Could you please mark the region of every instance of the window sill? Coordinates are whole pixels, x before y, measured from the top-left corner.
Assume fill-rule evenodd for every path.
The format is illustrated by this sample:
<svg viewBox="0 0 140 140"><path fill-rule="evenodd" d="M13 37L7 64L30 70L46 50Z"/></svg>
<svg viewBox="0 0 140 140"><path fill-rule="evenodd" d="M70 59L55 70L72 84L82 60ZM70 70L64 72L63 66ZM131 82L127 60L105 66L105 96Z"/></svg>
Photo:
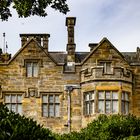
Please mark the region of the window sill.
<svg viewBox="0 0 140 140"><path fill-rule="evenodd" d="M98 114L96 113L88 115L84 115L85 118L92 117Z"/></svg>
<svg viewBox="0 0 140 140"><path fill-rule="evenodd" d="M48 119L61 119L61 117L48 117L42 116L43 118Z"/></svg>
<svg viewBox="0 0 140 140"><path fill-rule="evenodd" d="M103 75L114 75L114 73L112 72L108 73L103 73Z"/></svg>
<svg viewBox="0 0 140 140"><path fill-rule="evenodd" d="M119 114L119 112L117 113L96 113L88 115L84 115L85 118L93 117L97 115L115 115ZM127 114L122 114L125 115L129 115Z"/></svg>
<svg viewBox="0 0 140 140"><path fill-rule="evenodd" d="M40 76L36 77L26 77L26 79L38 79L39 77Z"/></svg>

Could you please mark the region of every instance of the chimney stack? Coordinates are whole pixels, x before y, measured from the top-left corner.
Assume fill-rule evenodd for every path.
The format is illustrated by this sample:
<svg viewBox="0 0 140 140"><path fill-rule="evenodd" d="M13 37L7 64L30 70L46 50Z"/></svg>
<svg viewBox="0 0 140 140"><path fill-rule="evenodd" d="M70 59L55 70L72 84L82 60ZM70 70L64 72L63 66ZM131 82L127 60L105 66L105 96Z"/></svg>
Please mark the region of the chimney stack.
<svg viewBox="0 0 140 140"><path fill-rule="evenodd" d="M66 23L68 35L67 51L67 62L75 62L75 51L76 45L74 39L74 28L76 21L76 17L67 17L66 19Z"/></svg>
<svg viewBox="0 0 140 140"><path fill-rule="evenodd" d="M45 51L48 52L48 39L50 36L50 34L20 34L21 40L21 46L23 47L26 43L26 42L32 38L33 38L37 41L40 46L42 46Z"/></svg>

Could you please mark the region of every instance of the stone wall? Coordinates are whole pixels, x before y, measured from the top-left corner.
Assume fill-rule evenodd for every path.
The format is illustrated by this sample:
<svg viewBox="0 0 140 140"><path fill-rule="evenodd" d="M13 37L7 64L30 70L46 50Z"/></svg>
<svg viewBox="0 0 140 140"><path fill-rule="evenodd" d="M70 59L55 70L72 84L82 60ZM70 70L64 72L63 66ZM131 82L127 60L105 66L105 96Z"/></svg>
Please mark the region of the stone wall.
<svg viewBox="0 0 140 140"><path fill-rule="evenodd" d="M80 85L80 88L74 88L70 93L71 98L70 119L70 127L71 131L79 131L82 127L86 127L89 122L98 117L98 106L96 102L95 107L95 113L91 115L85 115L83 109L84 111L84 94L87 92L94 91L96 95L95 98L96 101L98 100L98 91L117 91L119 96L118 95L119 105L119 113L121 113L121 95L123 91L129 92L129 98L130 108L129 112L135 115L140 116L140 66L130 66L121 54L121 53L117 51L115 47L111 45L108 41L104 40L100 43L98 49L92 49L87 58L83 60L80 64L73 63L75 70L71 72L70 71L64 72L64 64L58 64L49 54L49 52L40 47L37 42L33 38L25 43L16 55L7 63L0 63L0 83L1 87L0 98L0 102L5 102L3 97L7 94L21 94L23 99L22 100L22 109L23 115L33 118L39 123L45 127L50 129L58 133L69 133L68 122L68 91L65 90L65 86L70 85ZM59 95L60 105L60 117L42 117L42 95L47 95L49 94L55 94ZM39 66L39 72L38 77L27 77L26 63L32 61L38 62ZM100 65L100 61L111 62L111 73L107 74L104 73L104 67Z"/></svg>

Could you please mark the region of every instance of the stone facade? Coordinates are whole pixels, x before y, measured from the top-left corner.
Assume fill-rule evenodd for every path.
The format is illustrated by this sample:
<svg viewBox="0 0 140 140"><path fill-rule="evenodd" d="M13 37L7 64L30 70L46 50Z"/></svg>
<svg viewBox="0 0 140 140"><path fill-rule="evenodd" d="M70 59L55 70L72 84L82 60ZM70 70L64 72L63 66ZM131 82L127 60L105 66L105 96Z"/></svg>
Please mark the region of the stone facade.
<svg viewBox="0 0 140 140"><path fill-rule="evenodd" d="M9 53L4 54L0 50L0 85L1 89L0 94L0 101L8 106L12 110L16 112L20 111L21 114L35 119L39 123L52 130L59 133L66 133L72 131L79 131L81 127L86 127L87 123L96 118L100 114L104 113L109 114L126 114L131 113L140 117L140 50L138 47L136 52L119 52L111 43L107 38L103 38L99 43L89 43L90 52L75 52L76 45L74 41L74 28L76 21L76 17L68 17L66 20L66 24L68 32L68 37L67 52L49 52L48 49L49 34L20 34L22 47L12 58ZM123 100L123 93L126 93L124 97Z"/></svg>

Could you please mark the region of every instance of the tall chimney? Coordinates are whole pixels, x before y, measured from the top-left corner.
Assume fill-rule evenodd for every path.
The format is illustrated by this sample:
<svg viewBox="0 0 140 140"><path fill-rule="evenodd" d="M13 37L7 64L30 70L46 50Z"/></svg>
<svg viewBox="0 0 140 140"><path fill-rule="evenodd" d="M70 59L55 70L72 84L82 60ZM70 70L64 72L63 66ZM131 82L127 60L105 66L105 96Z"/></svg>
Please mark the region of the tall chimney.
<svg viewBox="0 0 140 140"><path fill-rule="evenodd" d="M67 62L75 62L75 51L76 45L74 39L74 28L76 21L76 17L67 17L66 20L66 24L68 33L68 37L67 50Z"/></svg>

